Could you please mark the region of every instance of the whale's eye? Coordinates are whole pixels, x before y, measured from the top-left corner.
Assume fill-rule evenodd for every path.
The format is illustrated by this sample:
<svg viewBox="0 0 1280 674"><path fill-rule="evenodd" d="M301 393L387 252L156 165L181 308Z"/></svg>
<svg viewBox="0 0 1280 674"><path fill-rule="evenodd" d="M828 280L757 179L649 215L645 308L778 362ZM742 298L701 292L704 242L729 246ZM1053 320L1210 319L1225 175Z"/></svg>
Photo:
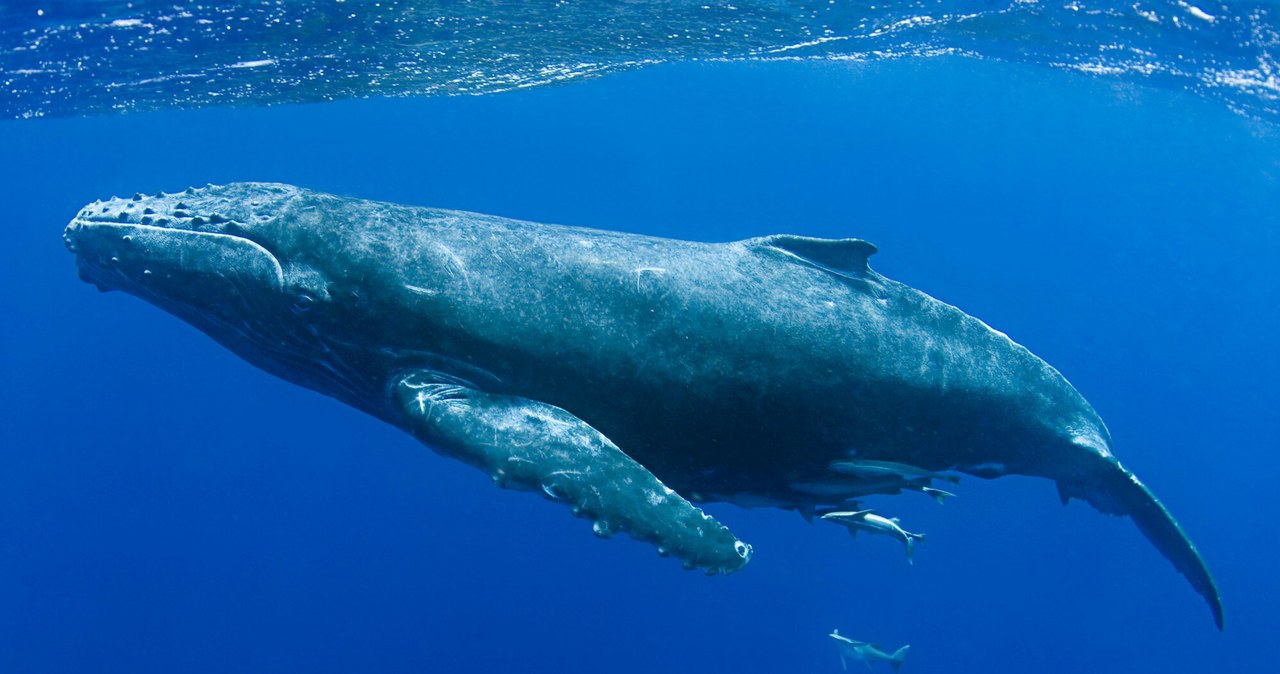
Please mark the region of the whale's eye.
<svg viewBox="0 0 1280 674"><path fill-rule="evenodd" d="M305 292L299 292L294 295L292 303L292 311L296 314L301 315L310 311L316 304L316 298L309 293Z"/></svg>

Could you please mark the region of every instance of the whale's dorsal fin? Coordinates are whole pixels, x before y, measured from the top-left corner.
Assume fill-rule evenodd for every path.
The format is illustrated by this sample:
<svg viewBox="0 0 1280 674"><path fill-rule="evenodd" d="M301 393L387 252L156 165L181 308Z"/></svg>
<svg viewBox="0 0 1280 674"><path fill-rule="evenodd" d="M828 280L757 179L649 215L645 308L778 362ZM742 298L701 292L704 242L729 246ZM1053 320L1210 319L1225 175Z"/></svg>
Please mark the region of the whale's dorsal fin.
<svg viewBox="0 0 1280 674"><path fill-rule="evenodd" d="M773 235L752 241L753 246L776 250L799 259L803 263L823 269L842 276L863 279L870 273L868 258L878 250L874 245L861 239L827 239L790 235Z"/></svg>

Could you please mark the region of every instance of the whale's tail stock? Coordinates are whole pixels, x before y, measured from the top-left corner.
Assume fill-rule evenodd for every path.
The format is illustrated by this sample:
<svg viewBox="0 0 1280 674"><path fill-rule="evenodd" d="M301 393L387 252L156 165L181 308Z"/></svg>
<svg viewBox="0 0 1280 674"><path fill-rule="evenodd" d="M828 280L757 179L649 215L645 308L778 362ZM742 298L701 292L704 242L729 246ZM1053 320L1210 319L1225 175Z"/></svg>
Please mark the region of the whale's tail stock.
<svg viewBox="0 0 1280 674"><path fill-rule="evenodd" d="M1145 537L1165 556L1207 602L1219 630L1223 629L1224 622L1222 602L1216 585L1203 559L1193 543L1170 513L1153 493L1130 471L1123 466L1108 452L1101 453L1090 449L1087 469L1073 477L1049 476L1057 482L1059 493L1064 505L1071 498L1079 498L1103 513L1131 517Z"/></svg>

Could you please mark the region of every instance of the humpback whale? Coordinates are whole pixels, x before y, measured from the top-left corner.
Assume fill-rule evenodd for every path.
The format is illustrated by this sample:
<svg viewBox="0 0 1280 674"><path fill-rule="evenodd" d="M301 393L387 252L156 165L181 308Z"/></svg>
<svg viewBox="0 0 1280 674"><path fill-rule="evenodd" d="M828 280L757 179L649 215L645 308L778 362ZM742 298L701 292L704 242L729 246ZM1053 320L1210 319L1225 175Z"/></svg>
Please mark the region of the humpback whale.
<svg viewBox="0 0 1280 674"><path fill-rule="evenodd" d="M1164 506L1113 454L1111 437L1097 413L1057 370L985 323L868 267L876 248L863 240L777 235L725 243L702 243L519 221L487 215L359 200L278 184L242 183L90 203L70 222L63 236L84 281L137 296L185 320L254 365L346 403L413 435L436 452L477 466L502 487L532 491L590 520L596 535L627 534L710 574L734 572L750 560L751 548L694 503L716 501L791 509L805 515L857 511L860 497L908 491L931 493L934 477L1025 475L1053 480L1063 501L1080 498L1104 513L1127 516L1205 599L1221 629L1223 606L1201 555Z"/></svg>

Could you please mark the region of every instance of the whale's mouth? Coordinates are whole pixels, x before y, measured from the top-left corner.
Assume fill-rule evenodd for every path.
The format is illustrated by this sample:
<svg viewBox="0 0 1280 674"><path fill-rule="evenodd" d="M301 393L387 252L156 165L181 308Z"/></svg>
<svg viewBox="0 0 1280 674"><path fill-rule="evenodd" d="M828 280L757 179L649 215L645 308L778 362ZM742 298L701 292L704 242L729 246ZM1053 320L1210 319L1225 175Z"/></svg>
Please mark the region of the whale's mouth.
<svg viewBox="0 0 1280 674"><path fill-rule="evenodd" d="M161 226L76 219L64 231L64 240L69 250L75 254L81 278L103 290L123 290L155 301L168 296L170 300L194 292L209 295L224 285L280 292L284 282L281 264L270 251L249 239L235 235L166 228Z"/></svg>

